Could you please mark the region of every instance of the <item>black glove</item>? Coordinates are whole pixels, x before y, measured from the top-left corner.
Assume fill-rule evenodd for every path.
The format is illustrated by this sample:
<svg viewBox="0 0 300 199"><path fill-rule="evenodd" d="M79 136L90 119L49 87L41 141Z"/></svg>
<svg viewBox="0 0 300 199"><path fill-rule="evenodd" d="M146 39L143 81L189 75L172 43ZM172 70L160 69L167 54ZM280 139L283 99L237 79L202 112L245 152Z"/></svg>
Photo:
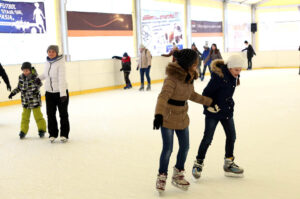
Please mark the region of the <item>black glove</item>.
<svg viewBox="0 0 300 199"><path fill-rule="evenodd" d="M7 90L11 92L11 85L9 83L7 86Z"/></svg>
<svg viewBox="0 0 300 199"><path fill-rule="evenodd" d="M60 97L61 104L62 103L66 102L68 98L66 97L68 96L64 96Z"/></svg>
<svg viewBox="0 0 300 199"><path fill-rule="evenodd" d="M38 78L37 77L34 81L34 83L39 85L40 83L41 85L41 80Z"/></svg>
<svg viewBox="0 0 300 199"><path fill-rule="evenodd" d="M135 69L138 70L139 70L139 66Z"/></svg>
<svg viewBox="0 0 300 199"><path fill-rule="evenodd" d="M123 68L121 68L120 71L123 71Z"/></svg>
<svg viewBox="0 0 300 199"><path fill-rule="evenodd" d="M11 98L15 95L13 93L9 93L11 94L7 97L10 99L13 99Z"/></svg>
<svg viewBox="0 0 300 199"><path fill-rule="evenodd" d="M148 68L151 68L151 65L149 65Z"/></svg>
<svg viewBox="0 0 300 199"><path fill-rule="evenodd" d="M156 128L158 130L163 124L163 116L161 114L157 114L156 116L155 114L155 118L153 123L153 127L154 131Z"/></svg>

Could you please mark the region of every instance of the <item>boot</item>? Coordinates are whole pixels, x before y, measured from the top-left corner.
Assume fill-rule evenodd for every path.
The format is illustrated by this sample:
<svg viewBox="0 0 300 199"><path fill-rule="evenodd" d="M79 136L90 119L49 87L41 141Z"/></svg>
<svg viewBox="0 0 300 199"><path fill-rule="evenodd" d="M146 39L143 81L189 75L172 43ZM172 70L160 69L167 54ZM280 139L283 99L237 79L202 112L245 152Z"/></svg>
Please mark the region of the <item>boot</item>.
<svg viewBox="0 0 300 199"><path fill-rule="evenodd" d="M25 133L21 131L19 134L20 139L24 139L26 135Z"/></svg>
<svg viewBox="0 0 300 199"><path fill-rule="evenodd" d="M146 88L147 91L151 91L151 85L149 83L147 86L147 90Z"/></svg>
<svg viewBox="0 0 300 199"><path fill-rule="evenodd" d="M243 177L244 169L240 167L234 163L234 157L230 157L232 158L225 158L224 163L224 164L223 168L225 172L225 176L230 177Z"/></svg>
<svg viewBox="0 0 300 199"><path fill-rule="evenodd" d="M39 134L40 138L43 138L45 134L45 131L41 130L39 130Z"/></svg>
<svg viewBox="0 0 300 199"><path fill-rule="evenodd" d="M198 159L196 160L195 161L193 166L192 173L193 177L197 180L198 179L201 177L201 173L204 165L203 162L203 160L202 159Z"/></svg>
<svg viewBox="0 0 300 199"><path fill-rule="evenodd" d="M143 83L139 89L139 91L144 91L144 86Z"/></svg>
<svg viewBox="0 0 300 199"><path fill-rule="evenodd" d="M167 175L165 174L159 174L157 175L156 186L156 190L160 193L164 192L165 190Z"/></svg>
<svg viewBox="0 0 300 199"><path fill-rule="evenodd" d="M182 190L187 191L190 185L190 184L184 177L184 170L178 170L175 166L174 169L172 179L172 184L176 187Z"/></svg>

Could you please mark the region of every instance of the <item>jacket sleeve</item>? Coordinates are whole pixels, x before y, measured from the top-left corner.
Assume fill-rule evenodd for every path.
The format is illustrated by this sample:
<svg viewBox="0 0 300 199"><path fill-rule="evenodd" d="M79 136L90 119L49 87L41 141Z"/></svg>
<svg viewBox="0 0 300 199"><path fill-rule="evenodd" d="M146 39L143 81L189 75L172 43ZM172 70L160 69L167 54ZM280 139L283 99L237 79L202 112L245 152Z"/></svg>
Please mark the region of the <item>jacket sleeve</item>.
<svg viewBox="0 0 300 199"><path fill-rule="evenodd" d="M210 52L204 61L204 65L209 61L211 56L210 57Z"/></svg>
<svg viewBox="0 0 300 199"><path fill-rule="evenodd" d="M170 53L166 54L161 54L161 56L168 57L172 56L174 51L172 51L174 50L170 51Z"/></svg>
<svg viewBox="0 0 300 199"><path fill-rule="evenodd" d="M45 64L44 69L43 75L42 73L40 76L37 77L41 80L42 80L46 79L47 75L47 64Z"/></svg>
<svg viewBox="0 0 300 199"><path fill-rule="evenodd" d="M60 93L60 97L67 96L66 91L67 88L66 83L67 85L66 80L66 68L65 63L63 60L59 66L58 73L58 80Z"/></svg>
<svg viewBox="0 0 300 199"><path fill-rule="evenodd" d="M218 57L218 59L223 59L219 50L217 55Z"/></svg>
<svg viewBox="0 0 300 199"><path fill-rule="evenodd" d="M242 52L248 50L248 47L247 47L243 49Z"/></svg>
<svg viewBox="0 0 300 199"><path fill-rule="evenodd" d="M12 91L11 93L14 95L15 95L21 91L21 79L19 76L19 79L17 87L13 90Z"/></svg>
<svg viewBox="0 0 300 199"><path fill-rule="evenodd" d="M147 50L147 56L146 54L147 58L147 66L151 65L151 58L152 60L151 54L149 50Z"/></svg>
<svg viewBox="0 0 300 199"><path fill-rule="evenodd" d="M252 46L251 45L251 49L254 55L256 55L256 54Z"/></svg>
<svg viewBox="0 0 300 199"><path fill-rule="evenodd" d="M197 103L202 104L206 106L210 106L212 103L212 99L209 97L203 96L199 94L194 91L193 92L190 97L189 100L190 100Z"/></svg>
<svg viewBox="0 0 300 199"><path fill-rule="evenodd" d="M158 114L164 115L163 114L168 101L172 95L176 87L176 82L168 78L166 78L163 85L162 89L158 97L156 106L155 115Z"/></svg>
<svg viewBox="0 0 300 199"><path fill-rule="evenodd" d="M203 91L202 95L207 96L213 98L213 97L220 87L220 76L219 78L216 74L212 73L212 76L209 82Z"/></svg>
<svg viewBox="0 0 300 199"><path fill-rule="evenodd" d="M112 59L115 59L122 60L122 57L118 56L113 56Z"/></svg>
<svg viewBox="0 0 300 199"><path fill-rule="evenodd" d="M9 79L2 65L0 63L0 75L3 79L7 86L10 85Z"/></svg>

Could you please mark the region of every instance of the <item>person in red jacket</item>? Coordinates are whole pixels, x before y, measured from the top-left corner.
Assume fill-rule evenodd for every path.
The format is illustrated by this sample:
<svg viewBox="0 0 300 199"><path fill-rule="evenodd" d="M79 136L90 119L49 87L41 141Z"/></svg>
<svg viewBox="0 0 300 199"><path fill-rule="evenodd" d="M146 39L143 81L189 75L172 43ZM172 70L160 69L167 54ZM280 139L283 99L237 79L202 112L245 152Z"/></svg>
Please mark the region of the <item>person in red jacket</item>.
<svg viewBox="0 0 300 199"><path fill-rule="evenodd" d="M130 80L129 77L131 70L131 59L129 55L128 55L126 51L123 55L123 57L115 56L112 57L112 59L117 59L121 60L122 66L123 67L119 70L124 72L124 78L126 83L126 87L125 85L124 89L128 89L132 88L132 85Z"/></svg>

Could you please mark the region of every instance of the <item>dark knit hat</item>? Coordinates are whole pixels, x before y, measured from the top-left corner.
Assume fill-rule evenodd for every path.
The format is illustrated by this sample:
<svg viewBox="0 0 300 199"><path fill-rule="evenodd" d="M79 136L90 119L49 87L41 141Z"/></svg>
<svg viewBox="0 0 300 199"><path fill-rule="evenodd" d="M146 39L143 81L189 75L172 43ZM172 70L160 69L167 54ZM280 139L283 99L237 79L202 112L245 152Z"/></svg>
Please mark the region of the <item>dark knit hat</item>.
<svg viewBox="0 0 300 199"><path fill-rule="evenodd" d="M51 50L55 51L58 56L59 48L57 45L50 45L47 49L47 53L50 49Z"/></svg>
<svg viewBox="0 0 300 199"><path fill-rule="evenodd" d="M198 58L197 52L191 49L181 49L183 50L175 51L174 52L173 56L174 56L177 62L180 66L186 70L188 70L195 62Z"/></svg>
<svg viewBox="0 0 300 199"><path fill-rule="evenodd" d="M21 70L27 69L31 70L32 68L32 66L30 62L24 62L22 65Z"/></svg>
<svg viewBox="0 0 300 199"><path fill-rule="evenodd" d="M128 57L128 56L127 52L124 52L123 57Z"/></svg>

